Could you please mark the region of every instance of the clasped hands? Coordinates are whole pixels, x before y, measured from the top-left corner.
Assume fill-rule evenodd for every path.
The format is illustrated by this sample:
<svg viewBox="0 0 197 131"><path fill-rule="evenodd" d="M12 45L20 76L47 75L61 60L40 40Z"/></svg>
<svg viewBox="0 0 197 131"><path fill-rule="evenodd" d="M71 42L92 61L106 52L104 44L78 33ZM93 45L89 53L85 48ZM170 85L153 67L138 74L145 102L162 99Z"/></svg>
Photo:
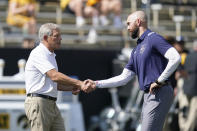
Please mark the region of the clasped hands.
<svg viewBox="0 0 197 131"><path fill-rule="evenodd" d="M96 89L96 85L95 81L88 79L84 81L83 81L80 87L80 89L78 88L73 88L72 93L72 94L76 95L79 94L79 93L81 90L85 92L86 93L88 93L94 91Z"/></svg>

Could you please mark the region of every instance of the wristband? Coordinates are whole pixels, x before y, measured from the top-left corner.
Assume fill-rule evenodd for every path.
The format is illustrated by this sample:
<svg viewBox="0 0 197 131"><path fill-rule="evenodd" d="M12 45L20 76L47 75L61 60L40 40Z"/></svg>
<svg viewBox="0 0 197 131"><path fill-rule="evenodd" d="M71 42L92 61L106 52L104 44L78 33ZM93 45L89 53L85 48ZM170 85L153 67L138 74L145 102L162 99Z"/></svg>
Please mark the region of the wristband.
<svg viewBox="0 0 197 131"><path fill-rule="evenodd" d="M166 85L168 83L166 81L162 82L160 82L157 80L156 79L155 83L160 86Z"/></svg>
<svg viewBox="0 0 197 131"><path fill-rule="evenodd" d="M155 82L155 83L159 85L163 85L162 84L160 81L159 83L157 79Z"/></svg>

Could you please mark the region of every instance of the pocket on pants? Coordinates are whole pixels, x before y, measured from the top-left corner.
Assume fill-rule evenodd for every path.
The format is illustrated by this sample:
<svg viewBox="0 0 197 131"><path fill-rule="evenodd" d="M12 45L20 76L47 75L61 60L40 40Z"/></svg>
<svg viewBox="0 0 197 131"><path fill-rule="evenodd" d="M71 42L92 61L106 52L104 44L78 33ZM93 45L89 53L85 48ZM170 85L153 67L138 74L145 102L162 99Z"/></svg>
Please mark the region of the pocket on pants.
<svg viewBox="0 0 197 131"><path fill-rule="evenodd" d="M25 112L29 122L32 128L33 125L34 127L35 121L37 119L39 110L39 107L37 103L25 103Z"/></svg>
<svg viewBox="0 0 197 131"><path fill-rule="evenodd" d="M148 110L149 108L152 112L153 111L158 107L160 103L160 99L158 98L157 94L149 94L148 98L147 99L148 104L147 102Z"/></svg>

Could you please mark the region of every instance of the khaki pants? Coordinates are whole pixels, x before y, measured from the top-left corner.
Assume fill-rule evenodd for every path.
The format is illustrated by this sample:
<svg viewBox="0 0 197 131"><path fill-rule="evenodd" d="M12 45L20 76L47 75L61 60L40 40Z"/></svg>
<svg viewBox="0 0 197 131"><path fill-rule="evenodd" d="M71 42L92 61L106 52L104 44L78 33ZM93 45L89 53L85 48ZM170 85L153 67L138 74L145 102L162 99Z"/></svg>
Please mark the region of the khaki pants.
<svg viewBox="0 0 197 131"><path fill-rule="evenodd" d="M65 131L64 122L62 117L61 116L59 109L58 109L55 101L46 99L39 97L27 97L25 101L25 112L28 119L29 124L30 124L31 131Z"/></svg>

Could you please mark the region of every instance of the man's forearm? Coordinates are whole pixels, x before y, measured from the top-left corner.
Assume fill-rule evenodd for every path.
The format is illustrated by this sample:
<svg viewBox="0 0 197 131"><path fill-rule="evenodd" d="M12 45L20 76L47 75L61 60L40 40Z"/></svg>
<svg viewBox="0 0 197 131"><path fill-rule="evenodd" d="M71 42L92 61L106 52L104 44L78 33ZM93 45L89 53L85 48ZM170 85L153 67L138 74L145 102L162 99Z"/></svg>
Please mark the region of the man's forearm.
<svg viewBox="0 0 197 131"><path fill-rule="evenodd" d="M72 91L73 89L73 87L69 86L61 85L63 84L58 84L57 87L58 90L61 91Z"/></svg>
<svg viewBox="0 0 197 131"><path fill-rule="evenodd" d="M59 84L70 87L81 88L81 87L83 83L82 81L75 79L72 78L62 73L57 71L54 69L51 70L46 73L48 77L50 77L51 80Z"/></svg>
<svg viewBox="0 0 197 131"><path fill-rule="evenodd" d="M96 81L96 84L98 88L107 88L105 87L110 88L121 86L122 86L128 83L128 81L129 81L134 77L135 73L125 68L122 73L118 76L113 77L105 80L102 80Z"/></svg>
<svg viewBox="0 0 197 131"><path fill-rule="evenodd" d="M75 79L72 78L68 76L63 74L63 73L58 72L57 75L57 79L54 81L65 86L66 86L70 87L68 86L75 87L81 87L82 83L82 81Z"/></svg>

